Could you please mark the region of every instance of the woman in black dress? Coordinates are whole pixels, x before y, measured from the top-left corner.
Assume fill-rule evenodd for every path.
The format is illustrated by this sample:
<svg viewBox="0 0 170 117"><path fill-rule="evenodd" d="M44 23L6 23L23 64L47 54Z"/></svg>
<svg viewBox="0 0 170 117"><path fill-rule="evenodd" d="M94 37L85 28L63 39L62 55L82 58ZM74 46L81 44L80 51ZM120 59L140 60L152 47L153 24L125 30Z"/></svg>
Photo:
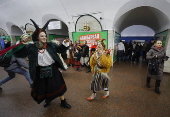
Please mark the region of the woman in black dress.
<svg viewBox="0 0 170 117"><path fill-rule="evenodd" d="M67 50L67 46L69 46L68 40L64 40L62 44L60 46L56 44L51 42L47 42L47 35L45 31L45 30L48 25L50 21L49 20L41 30L36 23L32 20L31 20L33 23L36 29L32 36L32 40L34 41L34 44L26 44L21 50L14 54L17 56L24 57L28 57L29 59L29 69L30 75L33 81L31 95L35 101L39 104L43 101L45 100L44 107L45 107L49 106L51 101L56 98L60 97L61 102L60 106L66 108L71 108L71 107L66 101L64 97L64 93L66 92L67 88L64 80L61 73L58 69L58 68L65 69L62 62L57 53L61 53ZM21 42L27 42L31 39L27 38L23 38Z"/></svg>

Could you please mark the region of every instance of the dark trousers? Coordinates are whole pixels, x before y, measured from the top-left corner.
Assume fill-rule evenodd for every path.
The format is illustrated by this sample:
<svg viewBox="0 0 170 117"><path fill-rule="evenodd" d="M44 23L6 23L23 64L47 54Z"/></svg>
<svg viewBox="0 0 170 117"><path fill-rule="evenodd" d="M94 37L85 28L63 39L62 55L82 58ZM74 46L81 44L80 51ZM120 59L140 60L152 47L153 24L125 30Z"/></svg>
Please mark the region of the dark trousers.
<svg viewBox="0 0 170 117"><path fill-rule="evenodd" d="M124 56L123 58L124 54L124 51L122 50L118 50L118 60L123 60Z"/></svg>
<svg viewBox="0 0 170 117"><path fill-rule="evenodd" d="M14 78L15 78L15 73L17 73L25 76L25 77L29 83L30 84L34 83L33 82L31 78L30 77L29 72L22 68L17 68L9 71L5 71L8 73L8 77L7 77L0 81L0 85L1 85L5 83Z"/></svg>
<svg viewBox="0 0 170 117"><path fill-rule="evenodd" d="M143 60L146 60L146 53L147 52L143 51Z"/></svg>

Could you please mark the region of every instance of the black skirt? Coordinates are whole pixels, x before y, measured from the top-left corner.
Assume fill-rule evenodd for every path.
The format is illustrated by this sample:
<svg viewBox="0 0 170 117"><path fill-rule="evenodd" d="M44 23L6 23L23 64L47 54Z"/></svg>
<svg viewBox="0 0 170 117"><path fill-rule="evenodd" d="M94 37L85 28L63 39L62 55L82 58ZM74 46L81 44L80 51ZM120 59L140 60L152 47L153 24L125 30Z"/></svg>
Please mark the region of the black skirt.
<svg viewBox="0 0 170 117"><path fill-rule="evenodd" d="M48 101L47 102L51 101L56 98L60 96L64 95L65 91L66 93L67 88L64 80L61 73L58 69L55 64L52 64L52 77L50 77L40 78L40 68L42 67L38 66L36 68L36 76L34 80L33 85L31 92L31 95L35 101L39 104L44 100Z"/></svg>

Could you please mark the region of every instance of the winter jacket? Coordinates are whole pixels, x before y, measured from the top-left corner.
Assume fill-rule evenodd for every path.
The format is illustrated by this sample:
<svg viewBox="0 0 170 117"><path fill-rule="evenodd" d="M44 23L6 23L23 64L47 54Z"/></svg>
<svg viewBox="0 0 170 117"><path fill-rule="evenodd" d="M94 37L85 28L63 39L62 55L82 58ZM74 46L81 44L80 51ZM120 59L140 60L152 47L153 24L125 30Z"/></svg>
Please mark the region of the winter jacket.
<svg viewBox="0 0 170 117"><path fill-rule="evenodd" d="M89 46L85 45L81 48L83 48L82 51L82 57L89 57Z"/></svg>
<svg viewBox="0 0 170 117"><path fill-rule="evenodd" d="M150 50L149 51L148 53L147 51L146 58L147 60L148 58L150 63L151 59L155 58L153 56L157 55L157 59L159 64L159 70L158 75L152 75L148 73L148 77L150 77L158 80L162 80L163 78L163 74L164 64L164 60L162 59L165 59L166 53L165 54L165 49L163 48L160 50L153 46L152 46Z"/></svg>
<svg viewBox="0 0 170 117"><path fill-rule="evenodd" d="M18 68L23 67L27 69L30 67L28 65L23 58L18 58L14 56L13 55L10 62L10 66L6 67L4 67L4 70L8 71Z"/></svg>

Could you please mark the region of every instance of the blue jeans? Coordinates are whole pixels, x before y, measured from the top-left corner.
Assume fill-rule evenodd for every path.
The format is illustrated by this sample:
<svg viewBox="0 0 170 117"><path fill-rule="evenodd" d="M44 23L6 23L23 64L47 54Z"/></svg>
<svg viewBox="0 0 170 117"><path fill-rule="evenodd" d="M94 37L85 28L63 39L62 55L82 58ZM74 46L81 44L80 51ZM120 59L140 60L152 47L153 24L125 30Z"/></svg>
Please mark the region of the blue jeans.
<svg viewBox="0 0 170 117"><path fill-rule="evenodd" d="M15 73L17 73L25 76L27 80L29 83L30 84L34 83L33 82L31 78L30 77L29 72L22 68L17 68L12 70L6 71L8 73L8 77L7 77L0 81L0 85L4 84L5 83L14 78L15 78Z"/></svg>
<svg viewBox="0 0 170 117"><path fill-rule="evenodd" d="M123 59L124 57L124 51L122 50L118 50L118 60L125 60Z"/></svg>

